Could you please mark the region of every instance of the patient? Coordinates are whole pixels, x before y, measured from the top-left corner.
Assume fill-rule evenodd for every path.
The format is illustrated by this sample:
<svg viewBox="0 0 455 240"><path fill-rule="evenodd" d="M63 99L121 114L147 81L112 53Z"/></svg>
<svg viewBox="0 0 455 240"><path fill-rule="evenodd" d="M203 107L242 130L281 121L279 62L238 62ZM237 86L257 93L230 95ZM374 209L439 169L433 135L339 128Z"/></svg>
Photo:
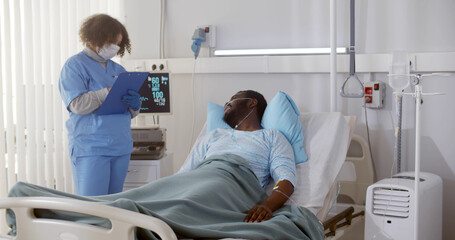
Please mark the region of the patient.
<svg viewBox="0 0 455 240"><path fill-rule="evenodd" d="M9 197L41 196L59 198L72 198L121 208L158 218L167 223L179 238L206 239L234 238L261 239L311 240L324 239L323 227L315 215L305 208L293 205L283 205L294 190L296 175L293 151L288 141L280 132L261 128L260 122L266 106L266 102L262 95L253 91L241 91L234 95L225 107L224 119L233 129L214 129L193 148L188 160L177 174L159 179L146 185L123 192L114 194L88 197L76 195L27 183L19 182L9 191ZM49 209L35 209L34 215L39 218L62 219L110 228L110 221L69 211L61 211ZM144 229L136 229L135 234L136 239L159 239L155 234ZM7 221L13 235L17 233L16 218L12 211L7 211ZM277 183L272 194L268 196L264 189L271 179Z"/></svg>
<svg viewBox="0 0 455 240"><path fill-rule="evenodd" d="M210 132L194 147L187 160L178 173L191 171L207 158L214 155L227 154L232 154L237 155L246 160L263 188L267 186L271 176L275 182L277 182L271 195L263 202L250 209L244 221L247 222L260 222L272 218L272 212L281 207L288 199L293 192L296 179L296 173L293 149L288 141L279 131L270 129L261 129L261 120L266 107L267 103L263 96L259 93L251 90L246 90L237 93L231 97L230 101L225 104L224 121L234 129L223 129L219 128Z"/></svg>

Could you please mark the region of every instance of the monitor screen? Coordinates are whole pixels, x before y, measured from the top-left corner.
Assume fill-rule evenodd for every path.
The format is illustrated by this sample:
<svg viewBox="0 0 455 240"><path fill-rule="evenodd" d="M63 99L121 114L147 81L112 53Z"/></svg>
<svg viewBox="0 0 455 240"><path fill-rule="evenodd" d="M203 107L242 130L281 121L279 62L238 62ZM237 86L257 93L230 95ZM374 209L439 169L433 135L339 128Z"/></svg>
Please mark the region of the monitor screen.
<svg viewBox="0 0 455 240"><path fill-rule="evenodd" d="M140 113L151 113L156 114L171 113L170 90L169 72L151 72L147 77L139 91L139 93L141 96L141 104Z"/></svg>

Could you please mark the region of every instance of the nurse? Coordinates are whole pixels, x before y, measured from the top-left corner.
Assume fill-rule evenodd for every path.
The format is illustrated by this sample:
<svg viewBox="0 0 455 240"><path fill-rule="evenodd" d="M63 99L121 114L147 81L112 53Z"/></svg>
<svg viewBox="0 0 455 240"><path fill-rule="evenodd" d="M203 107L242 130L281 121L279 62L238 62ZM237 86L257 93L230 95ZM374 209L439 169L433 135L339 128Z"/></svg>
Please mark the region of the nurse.
<svg viewBox="0 0 455 240"><path fill-rule="evenodd" d="M131 121L138 113L141 105L140 96L137 92L129 90L127 95L123 96L122 101L129 106L129 111L123 114L97 115L96 112L105 99L120 72L127 72L124 68L110 59L117 55L122 57L126 51L131 52L130 41L125 27L117 20L105 14L97 14L86 19L81 26L79 33L81 41L85 47L83 51L69 58L63 66L59 81L59 88L61 96L69 112L69 118L66 124L68 130L69 148L74 182L77 194L87 196L111 194L121 192L126 175L133 146L130 127Z"/></svg>

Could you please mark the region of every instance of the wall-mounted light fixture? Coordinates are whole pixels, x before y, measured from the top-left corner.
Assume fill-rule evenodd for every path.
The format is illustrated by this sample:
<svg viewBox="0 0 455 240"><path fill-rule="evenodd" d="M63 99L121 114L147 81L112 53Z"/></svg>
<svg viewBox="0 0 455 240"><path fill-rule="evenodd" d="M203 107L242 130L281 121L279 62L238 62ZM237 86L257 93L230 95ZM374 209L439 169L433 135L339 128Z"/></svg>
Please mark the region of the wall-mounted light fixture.
<svg viewBox="0 0 455 240"><path fill-rule="evenodd" d="M284 49L254 49L232 50L215 50L214 53L215 56L247 56L268 55L311 55L326 54L330 54L331 50L330 48L286 48ZM348 53L348 49L344 47L338 47L336 50L338 54Z"/></svg>

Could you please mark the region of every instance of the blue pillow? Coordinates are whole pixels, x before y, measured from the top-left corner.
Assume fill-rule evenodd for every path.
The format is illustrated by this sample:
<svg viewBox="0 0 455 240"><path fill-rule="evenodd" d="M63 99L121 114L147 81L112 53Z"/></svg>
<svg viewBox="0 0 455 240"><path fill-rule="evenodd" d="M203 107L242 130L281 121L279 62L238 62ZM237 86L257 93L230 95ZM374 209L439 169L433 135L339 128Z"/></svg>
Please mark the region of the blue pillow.
<svg viewBox="0 0 455 240"><path fill-rule="evenodd" d="M292 98L285 93L280 91L275 96L269 103L267 106L262 119L262 127L266 129L274 129L280 131L288 140L291 144L294 151L295 159L296 164L306 162L308 159L303 146L303 128L299 118L300 113Z"/></svg>
<svg viewBox="0 0 455 240"><path fill-rule="evenodd" d="M261 125L266 129L274 129L279 131L286 137L293 147L296 164L306 162L308 158L303 147L303 137L302 126L299 119L300 112L291 98L285 93L280 91L269 103L264 113ZM223 120L224 112L224 107L209 101L207 111L207 124L206 129L207 133L216 128L232 128Z"/></svg>
<svg viewBox="0 0 455 240"><path fill-rule="evenodd" d="M223 120L224 114L224 107L220 105L210 102L208 103L207 112L207 116L206 133L207 133L214 129L219 128L232 128Z"/></svg>

